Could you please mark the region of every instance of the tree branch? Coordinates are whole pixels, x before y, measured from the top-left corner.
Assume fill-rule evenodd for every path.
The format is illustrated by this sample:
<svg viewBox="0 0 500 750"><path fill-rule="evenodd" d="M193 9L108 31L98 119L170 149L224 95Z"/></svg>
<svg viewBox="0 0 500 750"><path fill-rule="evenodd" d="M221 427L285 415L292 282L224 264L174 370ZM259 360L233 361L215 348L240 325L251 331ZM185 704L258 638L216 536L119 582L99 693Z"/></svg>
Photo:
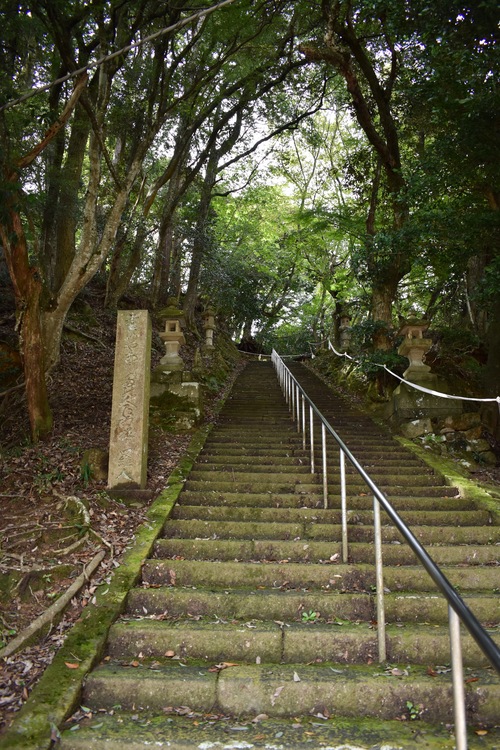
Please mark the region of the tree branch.
<svg viewBox="0 0 500 750"><path fill-rule="evenodd" d="M66 123L78 101L86 85L88 76L86 72L80 78L76 80L72 94L67 103L63 111L52 126L47 130L43 139L27 154L16 163L16 169L19 170L24 168L33 162L33 161L45 148L53 139Z"/></svg>

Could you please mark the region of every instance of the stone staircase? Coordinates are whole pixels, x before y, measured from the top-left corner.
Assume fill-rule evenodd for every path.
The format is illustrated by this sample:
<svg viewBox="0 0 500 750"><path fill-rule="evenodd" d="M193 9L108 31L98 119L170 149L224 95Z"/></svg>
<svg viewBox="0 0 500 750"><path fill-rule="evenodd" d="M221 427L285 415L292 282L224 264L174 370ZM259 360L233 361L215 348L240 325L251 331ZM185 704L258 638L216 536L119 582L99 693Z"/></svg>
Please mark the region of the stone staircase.
<svg viewBox="0 0 500 750"><path fill-rule="evenodd" d="M194 467L151 558L144 562L141 581L129 594L126 611L111 629L105 658L86 680L82 701L91 718L76 731L64 731L61 745L64 750L160 747L175 748L270 748L453 748L447 606L392 526L382 526L388 663L378 664L374 596L372 496L348 468L349 564L341 564L338 449L329 448L329 508L324 510L321 477L310 473L309 457L289 415L270 362L251 362L241 374ZM499 621L499 526L493 526L488 512L477 508L366 417L335 396L301 364L292 365L303 386L391 501L494 638ZM475 644L466 636L463 641L471 747L500 748L500 682Z"/></svg>

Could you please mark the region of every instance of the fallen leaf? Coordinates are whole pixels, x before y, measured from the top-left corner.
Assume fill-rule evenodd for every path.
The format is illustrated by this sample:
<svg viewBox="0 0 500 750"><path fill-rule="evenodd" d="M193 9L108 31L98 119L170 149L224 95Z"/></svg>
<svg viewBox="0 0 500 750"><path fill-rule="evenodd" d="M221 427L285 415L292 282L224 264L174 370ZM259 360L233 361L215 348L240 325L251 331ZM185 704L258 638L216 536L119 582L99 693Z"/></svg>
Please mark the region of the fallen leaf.
<svg viewBox="0 0 500 750"><path fill-rule="evenodd" d="M471 677L465 680L465 684L471 683L479 681L479 678L477 677Z"/></svg>
<svg viewBox="0 0 500 750"><path fill-rule="evenodd" d="M480 730L475 730L475 733L479 736L483 736L488 734L488 731L483 729L478 729Z"/></svg>
<svg viewBox="0 0 500 750"><path fill-rule="evenodd" d="M406 670L402 670L396 667L389 670L387 670L387 673L393 676L407 676L408 672Z"/></svg>
<svg viewBox="0 0 500 750"><path fill-rule="evenodd" d="M284 686L281 686L277 688L275 692L271 698L271 705L274 706L277 698L279 697L281 693L284 688Z"/></svg>
<svg viewBox="0 0 500 750"><path fill-rule="evenodd" d="M208 671L211 672L218 672L226 668L239 666L238 663L224 662L222 662L222 663L214 665L214 666L209 668Z"/></svg>
<svg viewBox="0 0 500 750"><path fill-rule="evenodd" d="M298 682L302 680L300 678L296 671L294 671L293 678L294 682Z"/></svg>
<svg viewBox="0 0 500 750"><path fill-rule="evenodd" d="M259 714L252 720L252 723L258 723L262 721L266 720L269 718L267 714L263 713Z"/></svg>
<svg viewBox="0 0 500 750"><path fill-rule="evenodd" d="M77 663L75 663L65 662L65 666L71 669L78 669L80 665Z"/></svg>
<svg viewBox="0 0 500 750"><path fill-rule="evenodd" d="M171 658L175 656L175 651L173 650L168 650L165 652L165 656L169 658Z"/></svg>

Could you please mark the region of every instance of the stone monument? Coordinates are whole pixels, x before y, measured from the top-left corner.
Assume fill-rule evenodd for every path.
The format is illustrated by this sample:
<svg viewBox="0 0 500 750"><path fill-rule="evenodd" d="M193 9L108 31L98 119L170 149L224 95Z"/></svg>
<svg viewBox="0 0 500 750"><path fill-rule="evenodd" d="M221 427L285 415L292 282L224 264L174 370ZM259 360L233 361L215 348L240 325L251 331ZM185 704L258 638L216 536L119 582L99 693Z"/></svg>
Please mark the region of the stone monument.
<svg viewBox="0 0 500 750"><path fill-rule="evenodd" d="M108 479L108 489L113 490L122 490L145 489L147 478L147 465L149 410L151 347L151 323L148 311L144 310L125 311L118 311L115 356L111 424Z"/></svg>

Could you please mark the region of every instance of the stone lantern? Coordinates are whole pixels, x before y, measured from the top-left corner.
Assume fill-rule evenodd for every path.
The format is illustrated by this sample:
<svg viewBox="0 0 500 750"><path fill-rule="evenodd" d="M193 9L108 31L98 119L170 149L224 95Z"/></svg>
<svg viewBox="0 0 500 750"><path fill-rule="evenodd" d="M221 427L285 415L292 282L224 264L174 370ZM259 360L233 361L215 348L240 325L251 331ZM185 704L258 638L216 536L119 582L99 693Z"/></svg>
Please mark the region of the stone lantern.
<svg viewBox="0 0 500 750"><path fill-rule="evenodd" d="M205 310L203 316L203 326L205 334L205 348L208 350L214 350L213 338L215 327L215 310L209 305Z"/></svg>
<svg viewBox="0 0 500 750"><path fill-rule="evenodd" d="M169 298L167 307L160 311L160 317L165 320L165 330L159 334L165 345L166 352L160 361L161 369L166 371L175 370L182 370L184 367L184 363L179 354L179 350L181 345L185 344L185 338L181 328L181 320L184 314L178 306L177 298Z"/></svg>
<svg viewBox="0 0 500 750"><path fill-rule="evenodd" d="M418 320L413 318L408 320L401 328L399 332L405 337L398 350L399 354L409 359L409 365L403 375L405 379L412 382L431 381L436 380L436 375L431 373L431 368L423 362L424 356L430 349L432 345L432 339L424 338L424 333L429 327L429 322L425 320Z"/></svg>
<svg viewBox="0 0 500 750"><path fill-rule="evenodd" d="M431 368L424 363L423 359L432 346L432 339L423 337L430 325L428 321L410 317L405 324L401 327L399 332L404 338L398 350L399 354L409 359L409 365L403 375L405 381L431 390L429 392L418 390L402 381L393 393L393 417L399 421L404 420L411 420L411 424L404 427L406 436L414 437L418 434L424 434L432 431L431 419L449 415L462 413L462 406L460 401L441 398L432 392L449 393L449 387L444 379L431 372Z"/></svg>
<svg viewBox="0 0 500 750"><path fill-rule="evenodd" d="M349 350L351 343L351 316L345 312L341 314L339 328L339 341L341 350L345 352Z"/></svg>

